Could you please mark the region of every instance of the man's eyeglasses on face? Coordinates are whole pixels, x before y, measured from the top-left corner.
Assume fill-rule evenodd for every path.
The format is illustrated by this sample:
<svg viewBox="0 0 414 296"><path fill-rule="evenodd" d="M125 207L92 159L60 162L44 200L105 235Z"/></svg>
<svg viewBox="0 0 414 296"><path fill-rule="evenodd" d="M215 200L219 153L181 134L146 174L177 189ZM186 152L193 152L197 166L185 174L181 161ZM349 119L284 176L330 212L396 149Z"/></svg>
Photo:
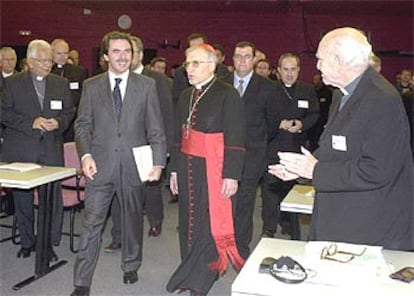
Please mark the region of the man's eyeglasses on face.
<svg viewBox="0 0 414 296"><path fill-rule="evenodd" d="M249 54L245 55L236 54L232 57L236 60L240 60L244 59L245 60L249 60L253 59L253 56Z"/></svg>
<svg viewBox="0 0 414 296"><path fill-rule="evenodd" d="M42 64L53 64L53 60L51 59L46 59L32 58L34 60Z"/></svg>
<svg viewBox="0 0 414 296"><path fill-rule="evenodd" d="M354 259L354 258L358 256L362 256L365 252L367 248L364 248L358 253L351 252L338 250L338 248L336 244L332 244L328 246L323 248L321 252L320 258L323 259L330 260L342 263L347 263Z"/></svg>
<svg viewBox="0 0 414 296"><path fill-rule="evenodd" d="M184 68L188 69L190 66L194 68L197 68L201 65L199 64L208 63L212 63L212 61L199 61L195 60L193 61L185 62L182 64Z"/></svg>

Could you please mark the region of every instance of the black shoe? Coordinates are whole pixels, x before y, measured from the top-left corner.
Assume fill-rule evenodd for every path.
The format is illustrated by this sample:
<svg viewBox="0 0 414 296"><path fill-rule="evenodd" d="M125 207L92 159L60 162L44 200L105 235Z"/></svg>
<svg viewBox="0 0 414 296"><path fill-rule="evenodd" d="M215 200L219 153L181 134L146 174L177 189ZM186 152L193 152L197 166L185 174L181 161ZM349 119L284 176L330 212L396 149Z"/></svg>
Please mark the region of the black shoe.
<svg viewBox="0 0 414 296"><path fill-rule="evenodd" d="M30 257L31 253L31 252L33 249L32 247L26 248L22 247L17 253L17 258L21 258L19 257L25 258Z"/></svg>
<svg viewBox="0 0 414 296"><path fill-rule="evenodd" d="M123 276L123 283L126 284L132 284L138 281L138 275L136 271L131 271L129 272L125 272Z"/></svg>
<svg viewBox="0 0 414 296"><path fill-rule="evenodd" d="M161 225L153 227L152 226L149 230L148 235L150 238L151 236L156 237L160 235L161 233Z"/></svg>
<svg viewBox="0 0 414 296"><path fill-rule="evenodd" d="M109 253L114 253L120 250L121 250L121 243L113 242L111 244L104 248L104 252Z"/></svg>
<svg viewBox="0 0 414 296"><path fill-rule="evenodd" d="M267 230L263 230L262 235L262 237L267 238L274 238L274 235L275 231Z"/></svg>
<svg viewBox="0 0 414 296"><path fill-rule="evenodd" d="M48 249L48 258L49 262L54 262L58 261L58 257L56 253L55 252L52 247Z"/></svg>
<svg viewBox="0 0 414 296"><path fill-rule="evenodd" d="M75 286L75 288L71 294L69 295L72 296L89 296L90 294L90 288L85 286Z"/></svg>

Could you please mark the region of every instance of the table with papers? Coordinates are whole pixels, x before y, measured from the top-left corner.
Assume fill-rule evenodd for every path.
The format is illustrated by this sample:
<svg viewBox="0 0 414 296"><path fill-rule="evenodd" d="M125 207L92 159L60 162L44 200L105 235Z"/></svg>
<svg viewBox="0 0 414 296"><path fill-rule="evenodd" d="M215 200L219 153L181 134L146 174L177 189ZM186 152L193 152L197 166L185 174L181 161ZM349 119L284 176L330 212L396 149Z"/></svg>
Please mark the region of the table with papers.
<svg viewBox="0 0 414 296"><path fill-rule="evenodd" d="M39 168L35 168L27 171L21 172L8 169L0 169L0 186L8 188L31 189L43 185L47 185L47 193L46 198L39 197L39 205L37 227L36 256L35 265L35 270L34 275L24 280L13 286L13 290L18 290L39 278L47 274L66 263L66 260L62 260L51 266L49 266L47 247L50 243L51 213L53 206L52 190L53 182L76 175L76 168L57 167L44 166Z"/></svg>

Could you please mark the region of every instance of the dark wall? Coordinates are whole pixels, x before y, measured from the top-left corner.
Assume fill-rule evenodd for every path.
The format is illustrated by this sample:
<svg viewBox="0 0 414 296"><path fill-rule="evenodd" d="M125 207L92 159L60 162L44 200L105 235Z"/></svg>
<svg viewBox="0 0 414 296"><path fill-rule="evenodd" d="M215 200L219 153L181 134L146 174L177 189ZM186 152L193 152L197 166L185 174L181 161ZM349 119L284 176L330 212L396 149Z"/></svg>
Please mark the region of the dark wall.
<svg viewBox="0 0 414 296"><path fill-rule="evenodd" d="M393 82L396 73L403 68L413 68L413 21L412 10L394 9L387 11L390 1L373 1L371 6L327 6L326 1L281 1L273 6L268 2L255 1L255 6L246 6L246 10L237 9L231 1L227 1L232 7L227 6L221 9L217 3L205 1L201 7L195 7L194 1L190 4L178 4L153 1L152 7L149 3L144 5L138 1L40 1L3 1L0 5L1 21L0 44L25 45L34 38L40 38L49 41L59 37L68 40L72 48L78 49L81 53L81 63L93 72L95 64L95 49L106 32L119 29L116 21L121 14L128 14L132 19L132 27L126 31L140 36L143 40L146 48L156 49L158 54L167 57L170 65L182 63L187 36L193 32L205 32L208 36L210 43L220 43L225 47L227 55L226 64L232 64L231 55L235 43L242 40L254 41L259 49L265 52L270 60L275 63L280 54L287 52L299 53L302 60L302 80L310 81L316 71L314 53L321 34L335 27L344 26L354 26L369 32L374 50L389 54L381 56L383 61L383 74ZM169 47L163 49L161 45L165 39L174 44L177 40L181 40L181 49ZM31 30L31 36L19 36L19 30ZM400 51L411 52L411 56L402 56L395 53ZM90 9L91 15L84 15L84 8ZM402 5L411 6L402 1ZM385 6L381 8L382 2Z"/></svg>

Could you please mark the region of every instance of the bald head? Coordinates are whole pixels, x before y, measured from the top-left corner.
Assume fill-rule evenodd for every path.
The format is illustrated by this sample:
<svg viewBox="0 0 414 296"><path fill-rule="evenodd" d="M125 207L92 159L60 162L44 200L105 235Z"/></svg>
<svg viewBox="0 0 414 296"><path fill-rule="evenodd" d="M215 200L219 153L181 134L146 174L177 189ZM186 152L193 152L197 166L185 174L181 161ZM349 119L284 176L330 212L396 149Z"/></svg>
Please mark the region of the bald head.
<svg viewBox="0 0 414 296"><path fill-rule="evenodd" d="M348 27L332 30L324 36L320 42L318 47L317 54L318 62L317 67L322 72L322 76L325 84L329 84L334 86L343 88L364 72L368 68L372 48L364 34L359 30Z"/></svg>

